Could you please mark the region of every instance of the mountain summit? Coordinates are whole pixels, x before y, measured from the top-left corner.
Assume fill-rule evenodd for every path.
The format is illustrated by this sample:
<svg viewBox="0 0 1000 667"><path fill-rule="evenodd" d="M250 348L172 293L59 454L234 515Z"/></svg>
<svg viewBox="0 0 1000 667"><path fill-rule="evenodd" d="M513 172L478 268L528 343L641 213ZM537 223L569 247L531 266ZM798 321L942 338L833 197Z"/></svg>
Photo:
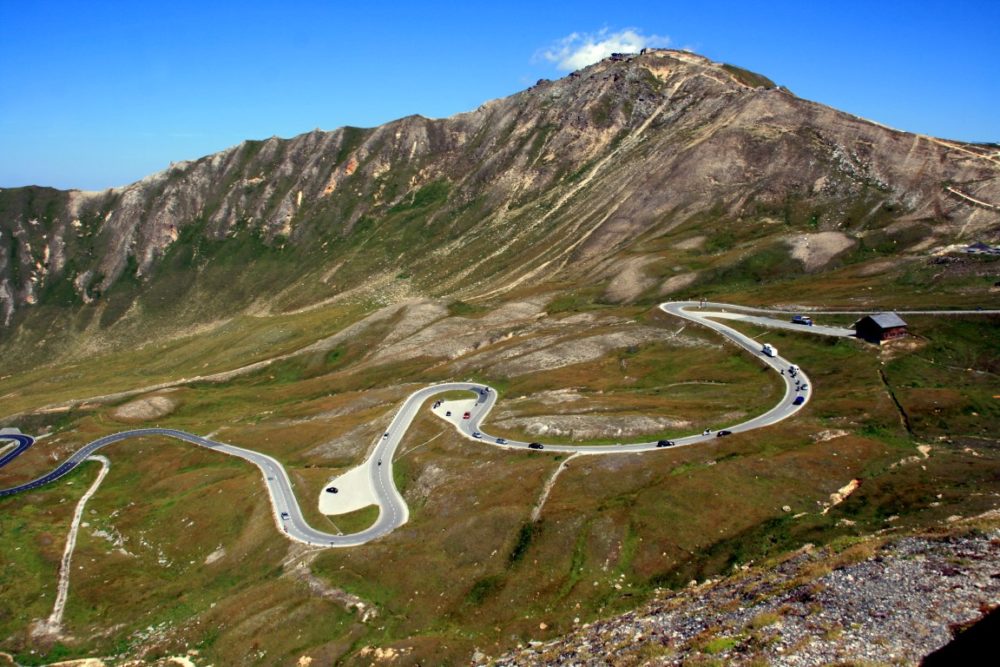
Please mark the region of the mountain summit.
<svg viewBox="0 0 1000 667"><path fill-rule="evenodd" d="M1000 168L996 147L954 142L898 131L794 96L762 76L683 51L651 49L641 54L619 54L556 81L542 80L527 90L444 120L411 116L371 129L352 128L246 142L217 154L175 165L130 185L101 192L63 191L34 187L0 190L0 324L7 328L32 319L30 307L84 313L74 327L84 326L99 312L101 327L159 310L173 321L192 321L257 306L276 313L372 289L399 294L488 296L541 280L612 280L624 257L635 271L655 263L656 239L687 224L705 224L706 235L826 233L839 249L891 246L892 252L924 252L952 242L997 234ZM809 271L819 267L800 249L799 259Z"/></svg>

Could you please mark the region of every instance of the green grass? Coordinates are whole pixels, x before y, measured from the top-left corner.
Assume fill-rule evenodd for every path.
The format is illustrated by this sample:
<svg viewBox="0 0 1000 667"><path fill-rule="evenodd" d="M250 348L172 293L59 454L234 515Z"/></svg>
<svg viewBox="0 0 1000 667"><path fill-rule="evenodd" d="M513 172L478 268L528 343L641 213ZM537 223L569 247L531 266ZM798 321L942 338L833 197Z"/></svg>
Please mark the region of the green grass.
<svg viewBox="0 0 1000 667"><path fill-rule="evenodd" d="M362 531L374 524L379 515L379 508L375 505L371 505L346 514L335 515L331 518L344 534L350 534Z"/></svg>

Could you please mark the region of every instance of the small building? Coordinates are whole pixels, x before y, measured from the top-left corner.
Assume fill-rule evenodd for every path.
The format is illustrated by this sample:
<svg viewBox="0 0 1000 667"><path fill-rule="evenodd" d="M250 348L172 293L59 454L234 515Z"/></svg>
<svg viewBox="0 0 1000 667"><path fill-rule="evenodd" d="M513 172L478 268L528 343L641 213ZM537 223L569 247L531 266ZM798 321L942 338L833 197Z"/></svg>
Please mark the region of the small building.
<svg viewBox="0 0 1000 667"><path fill-rule="evenodd" d="M907 335L907 324L895 313L887 312L866 316L858 320L852 325L857 337L872 343L879 344L885 341L901 337Z"/></svg>

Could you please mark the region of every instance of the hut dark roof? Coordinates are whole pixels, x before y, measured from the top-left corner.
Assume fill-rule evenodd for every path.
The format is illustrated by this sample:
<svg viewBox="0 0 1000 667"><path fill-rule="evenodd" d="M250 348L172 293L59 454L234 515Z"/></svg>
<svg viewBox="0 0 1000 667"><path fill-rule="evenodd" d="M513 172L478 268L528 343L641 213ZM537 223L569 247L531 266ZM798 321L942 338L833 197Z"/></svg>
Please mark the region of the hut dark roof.
<svg viewBox="0 0 1000 667"><path fill-rule="evenodd" d="M898 327L905 327L907 326L906 322L895 313L891 312L884 312L882 313L878 313L868 316L873 322L883 329L888 329Z"/></svg>

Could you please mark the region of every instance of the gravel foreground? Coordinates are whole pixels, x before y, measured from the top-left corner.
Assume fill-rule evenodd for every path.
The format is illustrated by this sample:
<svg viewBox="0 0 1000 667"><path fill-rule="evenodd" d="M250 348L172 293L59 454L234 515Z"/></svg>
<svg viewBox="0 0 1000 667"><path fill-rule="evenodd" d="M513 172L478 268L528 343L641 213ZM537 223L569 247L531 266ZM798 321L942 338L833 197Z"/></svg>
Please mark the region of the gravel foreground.
<svg viewBox="0 0 1000 667"><path fill-rule="evenodd" d="M586 625L561 639L532 644L494 660L477 653L475 662L500 666L529 665L735 665L918 664L924 656L948 643L953 637L952 627L976 621L1000 602L1000 513L994 511L978 519L980 528L957 527L946 535L869 539L844 548L802 548L772 568L746 568L739 573L674 592L664 592L642 610Z"/></svg>

